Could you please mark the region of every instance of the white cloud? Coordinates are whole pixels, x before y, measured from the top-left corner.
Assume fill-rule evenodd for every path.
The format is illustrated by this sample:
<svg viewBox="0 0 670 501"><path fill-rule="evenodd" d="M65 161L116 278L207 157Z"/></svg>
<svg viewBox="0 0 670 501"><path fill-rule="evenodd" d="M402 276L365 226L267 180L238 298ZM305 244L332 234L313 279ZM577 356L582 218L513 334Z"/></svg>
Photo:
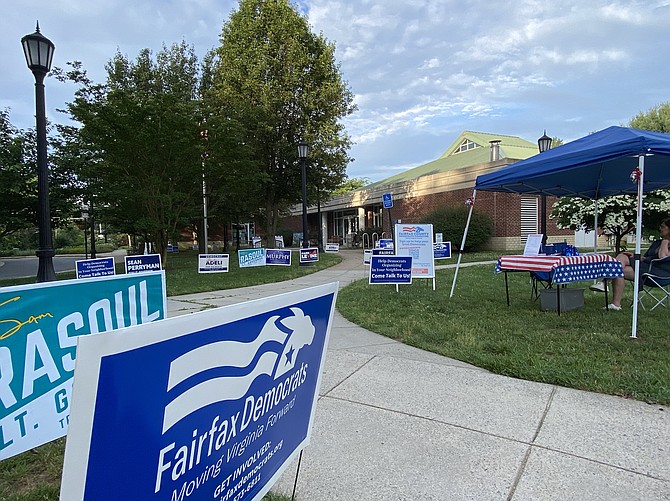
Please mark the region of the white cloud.
<svg viewBox="0 0 670 501"><path fill-rule="evenodd" d="M300 12L305 12L313 29L336 44L336 59L355 96L358 112L344 120L349 134L357 143L351 153L356 159L348 174L376 179L397 168L403 169L431 159L415 153L417 141L438 156L464 128L508 134L525 134L536 129L538 138L543 130L568 140L621 121L666 100L670 63L667 39L670 11L667 0L563 0L554 3L538 0L501 0L494 5L487 0L345 0L293 0ZM11 122L27 128L34 121L32 77L26 68L18 39L33 30L35 12L40 12L42 31L56 43L55 65L64 66L65 61L81 60L92 77L99 81L105 77L104 66L117 49L133 58L143 46L158 51L162 45L187 40L200 56L218 44L223 23L237 6L238 0L119 0L109 3L74 0L37 0L31 3L15 2L0 20L2 42L0 108L12 106ZM72 89L48 80L47 97L49 119L58 119L55 109L72 99Z"/></svg>

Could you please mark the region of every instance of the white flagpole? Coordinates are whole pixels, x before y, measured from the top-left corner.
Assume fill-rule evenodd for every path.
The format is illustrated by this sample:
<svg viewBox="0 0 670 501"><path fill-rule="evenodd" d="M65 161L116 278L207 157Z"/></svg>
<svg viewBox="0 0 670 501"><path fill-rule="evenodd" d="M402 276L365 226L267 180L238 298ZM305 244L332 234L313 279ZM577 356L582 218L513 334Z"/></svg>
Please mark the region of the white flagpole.
<svg viewBox="0 0 670 501"><path fill-rule="evenodd" d="M640 249L641 245L642 225L643 184L644 178L644 155L639 155L638 168L640 172L638 181L637 204L636 242L635 251L635 257L634 261L635 267L634 290L632 330L631 338L637 338L638 303L639 293L638 286L639 288Z"/></svg>
<svg viewBox="0 0 670 501"><path fill-rule="evenodd" d="M455 269L455 273L450 294L450 297L453 297L456 282L461 261L462 255L464 248L473 210L476 196L476 190L477 189L473 190L472 201L469 212L459 253L457 264Z"/></svg>

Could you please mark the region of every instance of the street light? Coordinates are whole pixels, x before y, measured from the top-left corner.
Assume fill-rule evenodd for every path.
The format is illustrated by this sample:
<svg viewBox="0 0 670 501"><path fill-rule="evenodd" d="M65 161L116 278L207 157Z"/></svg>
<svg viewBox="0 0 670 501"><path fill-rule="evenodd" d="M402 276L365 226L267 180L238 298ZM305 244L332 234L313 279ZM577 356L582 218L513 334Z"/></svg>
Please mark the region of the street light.
<svg viewBox="0 0 670 501"><path fill-rule="evenodd" d="M39 248L36 253L39 259L37 282L43 282L56 280L53 264L53 257L55 253L53 249L51 227L49 199L48 191L49 187L47 158L46 120L45 103L44 78L51 68L55 45L40 33L39 24L37 23L36 32L22 37L21 41L27 64L35 78L36 114L38 186L38 208Z"/></svg>
<svg viewBox="0 0 670 501"><path fill-rule="evenodd" d="M547 237L546 226L547 215L546 212L546 194L542 194L541 197L541 230L540 230L543 235L542 240L542 245L546 244ZM546 129L545 129L542 137L538 138L538 147L540 154L550 149L552 144L552 138L546 135Z"/></svg>
<svg viewBox="0 0 670 501"><path fill-rule="evenodd" d="M302 247L306 249L309 245L307 222L307 207L306 184L306 160L309 150L308 144L302 139L298 144L298 156L301 161L302 187L302 218L303 234Z"/></svg>

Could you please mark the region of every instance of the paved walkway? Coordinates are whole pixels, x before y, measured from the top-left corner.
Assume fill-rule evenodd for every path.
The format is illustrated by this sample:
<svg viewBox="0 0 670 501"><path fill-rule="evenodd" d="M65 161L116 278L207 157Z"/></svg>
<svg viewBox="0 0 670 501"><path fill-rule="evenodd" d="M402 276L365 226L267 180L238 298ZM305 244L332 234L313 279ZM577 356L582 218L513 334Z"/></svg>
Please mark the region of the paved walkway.
<svg viewBox="0 0 670 501"><path fill-rule="evenodd" d="M329 345L311 443L303 455L296 496L299 501L488 500L670 500L670 408L626 399L500 376L454 360L413 348L353 325L336 312ZM341 287L366 275L361 251L342 251L343 262L334 267L296 280L247 288L168 298L168 309L171 316L297 290L338 280ZM290 466L273 490L291 495L297 462Z"/></svg>

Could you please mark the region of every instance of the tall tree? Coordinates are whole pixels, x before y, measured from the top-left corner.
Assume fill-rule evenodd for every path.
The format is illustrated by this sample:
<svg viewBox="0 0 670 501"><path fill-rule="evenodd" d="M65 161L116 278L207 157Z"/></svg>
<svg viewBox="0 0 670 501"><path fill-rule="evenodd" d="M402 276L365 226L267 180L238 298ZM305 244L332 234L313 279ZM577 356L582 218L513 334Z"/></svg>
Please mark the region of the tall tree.
<svg viewBox="0 0 670 501"><path fill-rule="evenodd" d="M297 13L287 0L240 0L238 9L224 25L213 80L212 98L230 109L244 126L246 133L244 140L251 152L259 173L257 177L262 198L258 202L264 216L267 235L275 235L279 218L289 206L301 200L301 178L296 145L303 138L310 146L310 165L314 174L316 168L325 172L324 176L344 179L344 171L350 159L347 152L351 143L339 119L354 111L353 96L342 77L334 57L335 46L322 36L313 34L306 20Z"/></svg>
<svg viewBox="0 0 670 501"><path fill-rule="evenodd" d="M0 110L0 239L12 235L18 231L37 227L37 206L38 202L37 179L37 158L36 135L34 129L19 130L11 124L8 110ZM73 203L77 195L76 186L69 170L61 168L54 153L60 146L59 138L52 135L49 127L49 138L48 142L52 149L48 157L49 167L49 188L50 210L53 228L65 226L72 214Z"/></svg>
<svg viewBox="0 0 670 501"><path fill-rule="evenodd" d="M666 133L670 133L670 102L665 102L651 108L646 112L639 112L629 123L630 127L639 129Z"/></svg>
<svg viewBox="0 0 670 501"><path fill-rule="evenodd" d="M184 42L161 49L154 60L149 49L142 50L134 62L118 52L107 65L107 81L104 86L92 83L78 64L74 63L71 72L59 74L82 85L67 108L72 118L82 124L77 141L87 152L87 160L81 174L94 197L97 210L102 212L107 220L129 232L143 234L152 239L165 260L168 240L176 235L179 229L197 214L201 206L201 160L200 131L197 96L198 68L193 49Z"/></svg>
<svg viewBox="0 0 670 501"><path fill-rule="evenodd" d="M35 217L37 206L37 180L36 171L26 160L27 140L26 136L21 134L10 122L8 110L1 110L0 115L0 239L11 235L20 230L35 226Z"/></svg>

